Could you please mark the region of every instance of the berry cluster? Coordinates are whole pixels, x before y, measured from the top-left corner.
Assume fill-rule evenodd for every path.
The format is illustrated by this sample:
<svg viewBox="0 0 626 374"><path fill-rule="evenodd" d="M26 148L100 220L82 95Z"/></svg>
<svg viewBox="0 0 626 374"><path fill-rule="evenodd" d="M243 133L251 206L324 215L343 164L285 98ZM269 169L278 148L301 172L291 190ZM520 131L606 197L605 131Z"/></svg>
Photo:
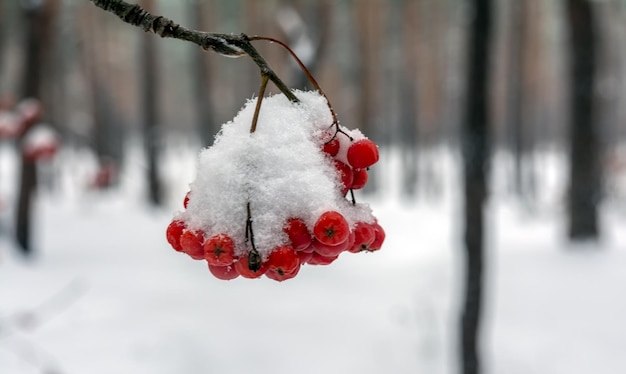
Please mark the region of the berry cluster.
<svg viewBox="0 0 626 374"><path fill-rule="evenodd" d="M376 163L379 159L379 153L378 148L374 142L364 137L357 131L352 132L340 126L333 126L331 130L324 132L322 136L323 145L322 149L324 153L331 157L341 181L341 191L344 196L350 190L355 190L362 189L366 184L368 180L368 168ZM357 141L351 134L360 137Z"/></svg>
<svg viewBox="0 0 626 374"><path fill-rule="evenodd" d="M367 205L347 200L345 196L350 190L363 188L367 181L367 169L378 161L379 155L377 146L357 130L350 130L331 123L325 101L318 94L299 92L302 103L296 106L276 96L263 99L263 109L269 116L260 116L257 130L252 136L242 124L247 122L253 102L249 103L232 122L224 125L214 145L201 153L198 175L183 203L185 210L173 218L166 231L167 240L174 249L196 260L206 260L210 272L218 279L257 278L262 276L279 281L296 277L302 265L329 265L343 252L375 251L381 248L386 235Z"/></svg>

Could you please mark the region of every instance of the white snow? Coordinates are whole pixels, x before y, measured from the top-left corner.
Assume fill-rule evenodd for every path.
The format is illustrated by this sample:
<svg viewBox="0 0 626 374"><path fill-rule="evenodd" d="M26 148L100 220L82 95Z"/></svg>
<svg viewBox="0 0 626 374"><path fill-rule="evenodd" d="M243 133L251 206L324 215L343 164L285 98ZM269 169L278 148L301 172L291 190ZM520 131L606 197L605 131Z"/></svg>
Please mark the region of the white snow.
<svg viewBox="0 0 626 374"><path fill-rule="evenodd" d="M163 235L173 208L158 210L147 208L139 194L141 178L124 174L120 190L98 195L40 191L36 201L35 240L38 256L32 261L23 261L6 235L10 216L0 214L0 373L29 374L47 372L104 374L257 373L455 374L456 344L462 260L458 171L449 153L441 152L443 176L442 199L403 200L396 191L397 153L381 148L380 184L387 192L382 196L366 197L388 234L383 250L365 255L343 255L328 267L303 266L297 277L281 284L268 279L221 281L213 277L202 262L194 262L170 249ZM555 179L538 215L528 215L525 207L494 187L488 206L487 286L482 350L486 374L553 374L626 373L626 297L626 215L609 200L602 210L603 241L578 247L565 242L562 199L563 183ZM187 175L195 161L184 147L180 152L168 151L168 175ZM63 151L58 160L64 186L71 184L73 171L81 168L81 158ZM192 179L168 179L168 186L178 194ZM5 162L0 181L15 180ZM558 156L545 164L563 168ZM126 173L142 161L130 160ZM5 160L9 148L1 147L0 157ZM32 312L42 320L26 317Z"/></svg>

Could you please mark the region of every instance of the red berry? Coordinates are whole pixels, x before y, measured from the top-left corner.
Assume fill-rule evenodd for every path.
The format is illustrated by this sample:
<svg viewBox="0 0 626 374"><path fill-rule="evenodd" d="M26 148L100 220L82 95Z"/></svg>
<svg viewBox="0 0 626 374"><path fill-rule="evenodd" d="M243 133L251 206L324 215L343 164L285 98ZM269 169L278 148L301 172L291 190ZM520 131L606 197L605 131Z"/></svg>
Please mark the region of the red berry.
<svg viewBox="0 0 626 374"><path fill-rule="evenodd" d="M353 245L349 250L350 252L357 253L361 251L366 251L370 250L370 245L374 242L375 238L375 231L373 227L369 224L362 222L358 222L355 226L354 230L355 236L355 241Z"/></svg>
<svg viewBox="0 0 626 374"><path fill-rule="evenodd" d="M315 238L321 243L332 246L338 245L346 241L350 234L350 229L348 224L344 217L339 212L333 211L327 211L320 216L314 226L314 230L313 230Z"/></svg>
<svg viewBox="0 0 626 374"><path fill-rule="evenodd" d="M290 240L292 246L296 251L300 251L305 249L311 245L312 238L305 223L302 219L296 218L291 218L287 220L287 223L283 230L288 236Z"/></svg>
<svg viewBox="0 0 626 374"><path fill-rule="evenodd" d="M320 242L316 239L311 243L316 252L321 255L327 257L331 257L339 255L342 252L350 249L354 244L354 239L355 237L353 232L350 232L348 239L339 245L333 246L326 245Z"/></svg>
<svg viewBox="0 0 626 374"><path fill-rule="evenodd" d="M185 209L187 208L189 200L191 193L191 191L188 191L185 196L184 198L183 205Z"/></svg>
<svg viewBox="0 0 626 374"><path fill-rule="evenodd" d="M248 265L248 254L245 254L236 261L234 263L234 267L239 274L240 275L245 278L251 279L258 278L266 272L268 268L268 263L264 261L261 265L261 268L255 271L250 269Z"/></svg>
<svg viewBox="0 0 626 374"><path fill-rule="evenodd" d="M217 278L223 280L229 280L237 278L239 275L234 266L230 265L226 266L216 266L208 264L209 271Z"/></svg>
<svg viewBox="0 0 626 374"><path fill-rule="evenodd" d="M300 263L303 264L308 262L308 261L312 256L314 252L313 251L309 252L302 251L298 251L297 254L299 258Z"/></svg>
<svg viewBox="0 0 626 374"><path fill-rule="evenodd" d="M173 220L168 226L166 230L166 237L168 242L172 247L174 249L179 252L184 251L180 243L180 239L183 232L185 228L184 222L180 220Z"/></svg>
<svg viewBox="0 0 626 374"><path fill-rule="evenodd" d="M292 272L281 275L279 273L268 271L265 273L266 277L271 278L269 279L275 280L281 282L285 280L293 278L299 273L300 267L301 266L297 266Z"/></svg>
<svg viewBox="0 0 626 374"><path fill-rule="evenodd" d="M204 235L202 231L198 230L187 230L181 235L180 240L180 244L182 248L182 251L186 253L191 257L196 260L201 260L205 258L203 245L204 241Z"/></svg>
<svg viewBox="0 0 626 374"><path fill-rule="evenodd" d="M353 168L359 168L363 169L371 166L376 163L379 159L379 153L378 148L375 143L368 139L362 139L353 143L348 149L347 153L347 157L348 161Z"/></svg>
<svg viewBox="0 0 626 374"><path fill-rule="evenodd" d="M368 174L366 169L353 169L353 180L351 188L355 190L357 190L363 188L366 184L368 180Z"/></svg>
<svg viewBox="0 0 626 374"><path fill-rule="evenodd" d="M353 174L352 170L349 165L335 159L335 168L339 174L342 185L342 191L344 195L346 194L351 187L353 182Z"/></svg>
<svg viewBox="0 0 626 374"><path fill-rule="evenodd" d="M332 139L323 144L323 151L329 155L333 157L337 155L339 151L340 147L340 143L338 139L336 137Z"/></svg>
<svg viewBox="0 0 626 374"><path fill-rule="evenodd" d="M268 271L278 272L279 274L292 272L294 269L300 265L296 251L290 246L281 246L274 249L269 255L268 260L269 267Z"/></svg>
<svg viewBox="0 0 626 374"><path fill-rule="evenodd" d="M275 248L268 257L268 263L269 267L266 273L265 273L269 278L280 281L292 278L296 275L300 265L299 257L294 249L290 246L280 246L282 247Z"/></svg>
<svg viewBox="0 0 626 374"><path fill-rule="evenodd" d="M314 252L311 257L307 262L307 264L312 265L328 265L333 262L338 258L338 254L337 256L330 257L326 257Z"/></svg>
<svg viewBox="0 0 626 374"><path fill-rule="evenodd" d="M208 239L204 245L204 250L205 258L210 265L219 266L225 266L230 265L235 261L234 248L234 244L231 238L225 234L217 234Z"/></svg>
<svg viewBox="0 0 626 374"><path fill-rule="evenodd" d="M369 247L369 251L374 251L379 249L381 248L386 236L385 232L381 226L376 222L375 223L371 225L373 226L375 233L375 238L373 242Z"/></svg>

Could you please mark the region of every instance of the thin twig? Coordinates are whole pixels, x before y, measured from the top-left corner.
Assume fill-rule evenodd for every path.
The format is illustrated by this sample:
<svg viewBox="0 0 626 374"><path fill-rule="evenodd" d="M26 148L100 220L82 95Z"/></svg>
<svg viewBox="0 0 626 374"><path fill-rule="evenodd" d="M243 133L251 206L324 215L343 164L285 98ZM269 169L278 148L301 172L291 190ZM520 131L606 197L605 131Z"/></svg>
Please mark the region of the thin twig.
<svg viewBox="0 0 626 374"><path fill-rule="evenodd" d="M152 32L164 38L171 38L183 40L196 44L206 50L210 50L229 57L239 57L247 54L260 69L262 75L266 75L291 102L299 102L299 100L282 81L270 67L267 62L250 42L250 38L245 34L230 34L203 32L186 28L165 17L152 15L138 5L130 4L122 0L88 0L98 7L116 15L126 23L142 28L145 32Z"/></svg>
<svg viewBox="0 0 626 374"><path fill-rule="evenodd" d="M333 125L337 125L336 126L339 132L338 120L335 112L327 96L313 76L309 70L297 55L288 45L281 41L277 39L270 37L254 35L255 36L249 37L249 41L261 40L268 41L272 43L276 43L285 49L292 56L314 88L326 99L328 107L331 113L333 120Z"/></svg>
<svg viewBox="0 0 626 374"><path fill-rule="evenodd" d="M267 75L262 75L262 81L260 87L256 105L255 109L250 130L250 133L254 133L256 130L259 115L262 101L264 97L266 87L269 79Z"/></svg>

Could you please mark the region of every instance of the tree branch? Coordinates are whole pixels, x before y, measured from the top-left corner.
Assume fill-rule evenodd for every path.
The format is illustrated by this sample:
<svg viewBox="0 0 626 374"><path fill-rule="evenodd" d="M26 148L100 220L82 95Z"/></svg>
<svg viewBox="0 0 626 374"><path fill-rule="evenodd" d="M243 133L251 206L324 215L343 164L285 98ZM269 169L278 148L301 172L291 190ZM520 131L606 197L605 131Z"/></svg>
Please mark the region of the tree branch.
<svg viewBox="0 0 626 374"><path fill-rule="evenodd" d="M164 38L173 38L188 41L200 46L205 50L210 50L228 57L239 57L247 54L260 69L262 75L267 76L288 99L293 102L300 102L297 98L274 72L266 61L251 43L249 37L245 34L226 34L205 32L189 29L179 25L167 18L160 16L154 16L138 5L130 4L122 0L88 0L98 7L116 15L125 22L141 28L147 32L152 32Z"/></svg>

